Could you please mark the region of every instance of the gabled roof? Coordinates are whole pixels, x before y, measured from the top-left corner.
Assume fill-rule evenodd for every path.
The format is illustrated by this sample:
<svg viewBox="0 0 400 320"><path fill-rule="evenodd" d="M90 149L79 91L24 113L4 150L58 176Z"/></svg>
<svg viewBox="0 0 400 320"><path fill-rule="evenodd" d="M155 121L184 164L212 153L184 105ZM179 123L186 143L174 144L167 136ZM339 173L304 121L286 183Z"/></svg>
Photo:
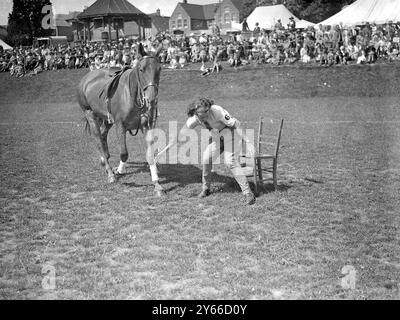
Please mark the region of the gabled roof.
<svg viewBox="0 0 400 320"><path fill-rule="evenodd" d="M219 3L213 3L215 4L211 4L203 5L204 15L205 20L213 20L215 15L215 13L219 6Z"/></svg>
<svg viewBox="0 0 400 320"><path fill-rule="evenodd" d="M77 11L72 11L74 12L69 12L68 16L65 20L69 22L77 20L78 15L82 13L83 12Z"/></svg>
<svg viewBox="0 0 400 320"><path fill-rule="evenodd" d="M69 14L56 14L55 21L56 26L61 27L69 27L72 25L67 21L70 20L72 16L73 18L74 13L70 12Z"/></svg>
<svg viewBox="0 0 400 320"><path fill-rule="evenodd" d="M119 16L146 15L138 9L127 0L97 0L97 1L81 13L78 17L79 19L86 18L91 18L101 16L111 16L115 15Z"/></svg>
<svg viewBox="0 0 400 320"><path fill-rule="evenodd" d="M158 30L168 30L169 28L169 17L166 17L155 14L149 14L149 15L151 18L152 22L154 25Z"/></svg>
<svg viewBox="0 0 400 320"><path fill-rule="evenodd" d="M243 0L231 0L232 4L240 11L242 10L243 6Z"/></svg>
<svg viewBox="0 0 400 320"><path fill-rule="evenodd" d="M217 3L205 5L201 5L185 3L179 3L181 6L192 19L207 20L213 20L215 12L220 4Z"/></svg>

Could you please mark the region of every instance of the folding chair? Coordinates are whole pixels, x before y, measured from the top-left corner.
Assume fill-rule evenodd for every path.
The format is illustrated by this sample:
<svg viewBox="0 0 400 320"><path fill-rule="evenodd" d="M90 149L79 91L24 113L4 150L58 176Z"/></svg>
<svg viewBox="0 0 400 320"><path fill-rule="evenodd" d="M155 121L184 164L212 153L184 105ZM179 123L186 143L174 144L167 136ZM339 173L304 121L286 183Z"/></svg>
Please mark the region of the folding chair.
<svg viewBox="0 0 400 320"><path fill-rule="evenodd" d="M263 118L260 116L259 121L258 132L256 144L256 148L254 155L242 154L241 153L240 158L246 158L251 160L253 166L252 171L244 169L246 177L253 179L255 186L255 191L258 195L259 183L263 187L265 181L270 180L270 177L264 179L263 174L272 174L272 178L274 187L274 190L277 190L277 176L278 158L282 129L284 120L281 119L276 136L266 135L263 131ZM272 161L272 165L265 167L263 163L267 161Z"/></svg>

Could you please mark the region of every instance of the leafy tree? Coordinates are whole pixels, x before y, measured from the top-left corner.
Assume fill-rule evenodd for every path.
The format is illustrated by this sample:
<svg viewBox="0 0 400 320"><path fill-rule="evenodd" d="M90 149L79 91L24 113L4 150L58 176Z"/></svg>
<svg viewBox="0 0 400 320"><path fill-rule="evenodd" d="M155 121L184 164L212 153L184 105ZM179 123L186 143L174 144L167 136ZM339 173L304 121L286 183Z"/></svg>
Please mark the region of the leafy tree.
<svg viewBox="0 0 400 320"><path fill-rule="evenodd" d="M42 10L45 5L51 5L50 0L13 0L13 7L12 11L9 15L8 22L8 41L13 45L27 45L31 44L34 37L47 36L51 34L52 30L47 30L42 27L42 21L45 15Z"/></svg>

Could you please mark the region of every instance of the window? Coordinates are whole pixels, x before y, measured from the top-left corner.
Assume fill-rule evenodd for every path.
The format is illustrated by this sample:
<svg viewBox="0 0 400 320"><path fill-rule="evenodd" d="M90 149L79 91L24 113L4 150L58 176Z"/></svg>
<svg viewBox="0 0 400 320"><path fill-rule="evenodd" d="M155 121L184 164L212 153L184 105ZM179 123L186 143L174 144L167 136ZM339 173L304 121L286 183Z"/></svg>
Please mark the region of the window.
<svg viewBox="0 0 400 320"><path fill-rule="evenodd" d="M182 16L180 13L177 17L177 28L182 28Z"/></svg>
<svg viewBox="0 0 400 320"><path fill-rule="evenodd" d="M187 19L184 19L183 22L184 28L187 28L188 27L188 23Z"/></svg>
<svg viewBox="0 0 400 320"><path fill-rule="evenodd" d="M176 25L175 21L171 21L171 25L172 29L175 29L176 27Z"/></svg>
<svg viewBox="0 0 400 320"><path fill-rule="evenodd" d="M224 13L224 23L227 24L230 22L230 17L229 13Z"/></svg>
<svg viewBox="0 0 400 320"><path fill-rule="evenodd" d="M234 22L238 22L237 19L237 17L235 13L232 13L231 18L232 21Z"/></svg>
<svg viewBox="0 0 400 320"><path fill-rule="evenodd" d="M224 22L225 24L229 24L231 20L230 12L229 7L226 7L224 10Z"/></svg>

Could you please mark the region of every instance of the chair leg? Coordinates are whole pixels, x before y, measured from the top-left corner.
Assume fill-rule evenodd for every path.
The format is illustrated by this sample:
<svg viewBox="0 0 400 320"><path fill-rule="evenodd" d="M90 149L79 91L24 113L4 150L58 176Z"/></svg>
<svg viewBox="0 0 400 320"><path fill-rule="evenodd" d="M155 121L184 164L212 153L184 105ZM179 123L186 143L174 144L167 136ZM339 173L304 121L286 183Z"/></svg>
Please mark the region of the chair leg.
<svg viewBox="0 0 400 320"><path fill-rule="evenodd" d="M277 159L274 159L273 162L273 179L274 189L276 192L277 188Z"/></svg>
<svg viewBox="0 0 400 320"><path fill-rule="evenodd" d="M253 177L254 178L255 190L256 195L258 195L258 189L257 172L257 168L258 168L257 164L258 164L256 159L254 159Z"/></svg>
<svg viewBox="0 0 400 320"><path fill-rule="evenodd" d="M264 187L263 180L262 169L261 165L261 161L262 160L258 159L257 164L258 173L259 181L261 185L261 189L262 188Z"/></svg>

